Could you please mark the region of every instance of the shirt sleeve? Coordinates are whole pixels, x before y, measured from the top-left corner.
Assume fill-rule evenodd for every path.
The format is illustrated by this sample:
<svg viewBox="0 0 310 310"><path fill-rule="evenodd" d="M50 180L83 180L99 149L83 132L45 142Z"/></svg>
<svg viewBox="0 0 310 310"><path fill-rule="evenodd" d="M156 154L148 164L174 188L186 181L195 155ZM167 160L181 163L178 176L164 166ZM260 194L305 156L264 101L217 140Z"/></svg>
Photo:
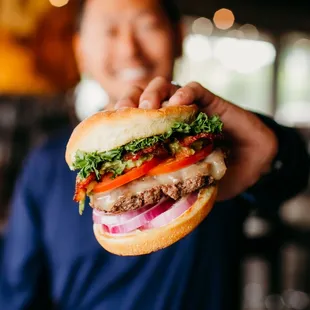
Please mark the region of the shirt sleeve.
<svg viewBox="0 0 310 310"><path fill-rule="evenodd" d="M305 142L299 133L295 129L279 125L273 120L265 116L257 114L257 116L270 128L273 130L277 137L279 146L277 154L273 162L271 170L268 174L264 176L252 187L243 195L260 209L267 212L277 211L279 206L285 201L293 197L306 188L308 183L309 177L310 161Z"/></svg>
<svg viewBox="0 0 310 310"><path fill-rule="evenodd" d="M43 256L40 229L40 223L38 210L34 193L36 184L39 180L36 171L40 159L38 154L33 154L28 160L22 173L16 185L12 203L11 212L7 229L6 231L0 269L0 309L8 309L13 310L26 309L30 308L35 309L36 298L38 293L39 281L42 275L43 269Z"/></svg>

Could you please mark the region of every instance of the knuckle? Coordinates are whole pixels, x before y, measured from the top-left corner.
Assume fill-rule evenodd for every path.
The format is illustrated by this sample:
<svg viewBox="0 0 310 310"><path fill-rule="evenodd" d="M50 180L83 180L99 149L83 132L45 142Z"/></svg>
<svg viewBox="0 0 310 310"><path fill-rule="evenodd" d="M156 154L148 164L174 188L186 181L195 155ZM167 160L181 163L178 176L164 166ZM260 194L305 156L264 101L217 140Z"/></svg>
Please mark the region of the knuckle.
<svg viewBox="0 0 310 310"><path fill-rule="evenodd" d="M143 90L139 87L135 86L132 86L128 89L127 89L121 93L122 95L120 99L122 100L125 99L129 99L137 94L141 93L142 91Z"/></svg>
<svg viewBox="0 0 310 310"><path fill-rule="evenodd" d="M160 100L160 92L155 90L149 90L151 91L147 91L141 96L141 100L143 100L147 99L151 101L152 101L156 100L154 101Z"/></svg>
<svg viewBox="0 0 310 310"><path fill-rule="evenodd" d="M131 91L130 93L133 94L137 94L142 92L144 90L138 86L132 86Z"/></svg>
<svg viewBox="0 0 310 310"><path fill-rule="evenodd" d="M187 85L191 88L198 88L199 89L204 87L198 82L192 82Z"/></svg>
<svg viewBox="0 0 310 310"><path fill-rule="evenodd" d="M136 106L135 102L132 99L128 98L123 98L125 99L121 99L117 104L118 109L120 107L131 107Z"/></svg>
<svg viewBox="0 0 310 310"><path fill-rule="evenodd" d="M165 77L161 76L159 76L157 77L153 80L159 83L168 83L168 81Z"/></svg>

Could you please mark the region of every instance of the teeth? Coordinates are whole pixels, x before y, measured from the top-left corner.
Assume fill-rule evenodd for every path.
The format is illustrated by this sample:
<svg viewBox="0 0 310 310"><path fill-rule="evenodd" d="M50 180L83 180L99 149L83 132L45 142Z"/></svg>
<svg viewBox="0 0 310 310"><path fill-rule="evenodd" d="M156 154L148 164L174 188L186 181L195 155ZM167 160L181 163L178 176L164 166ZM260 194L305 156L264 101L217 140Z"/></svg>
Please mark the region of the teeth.
<svg viewBox="0 0 310 310"><path fill-rule="evenodd" d="M137 80L142 78L146 76L147 72L148 71L144 68L136 68L134 69L125 69L120 72L119 75L120 78L128 81L131 80Z"/></svg>

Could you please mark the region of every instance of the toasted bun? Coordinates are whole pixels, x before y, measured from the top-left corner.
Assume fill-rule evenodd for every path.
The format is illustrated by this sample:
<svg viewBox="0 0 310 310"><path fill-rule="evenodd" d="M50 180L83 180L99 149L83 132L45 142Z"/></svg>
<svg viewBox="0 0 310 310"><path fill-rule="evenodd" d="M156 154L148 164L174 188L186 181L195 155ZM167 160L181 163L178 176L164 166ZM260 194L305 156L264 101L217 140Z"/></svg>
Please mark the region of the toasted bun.
<svg viewBox="0 0 310 310"><path fill-rule="evenodd" d="M156 110L150 110L134 108L128 108L112 111L107 111L99 112L86 119L76 127L71 136L67 145L66 154L66 162L72 170L73 163L77 150L88 152L99 151L108 151L126 144L136 139L149 137L162 134L168 131L175 122L190 122L194 117L197 111L197 107L193 105L191 106L179 106L167 107Z"/></svg>
<svg viewBox="0 0 310 310"><path fill-rule="evenodd" d="M99 225L95 224L93 226L95 237L101 246L111 253L123 256L130 256L147 254L164 248L180 240L194 230L206 217L208 215L214 204L217 192L217 186L210 186L200 190L197 200L186 212L166 226L143 231L135 230L137 231L121 236L115 236L102 232Z"/></svg>

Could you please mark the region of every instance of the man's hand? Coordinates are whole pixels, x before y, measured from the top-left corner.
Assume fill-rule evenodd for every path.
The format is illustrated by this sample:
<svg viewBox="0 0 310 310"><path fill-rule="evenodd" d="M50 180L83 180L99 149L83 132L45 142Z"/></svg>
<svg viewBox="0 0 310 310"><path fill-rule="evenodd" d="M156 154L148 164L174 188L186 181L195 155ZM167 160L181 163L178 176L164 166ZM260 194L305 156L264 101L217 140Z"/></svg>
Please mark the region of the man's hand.
<svg viewBox="0 0 310 310"><path fill-rule="evenodd" d="M226 174L220 183L218 200L224 200L232 198L246 190L257 182L264 173L267 173L276 154L278 149L278 143L275 134L266 126L254 114L243 109L215 95L196 82L190 83L183 87L179 88L167 81L163 78L159 77L150 82L145 90L135 87L129 89L123 98L115 104L115 108L130 107L137 107L149 109L157 109L162 106L177 105L184 105L197 104L200 110L210 115L216 114L219 115L224 124L224 133L230 142L231 148L228 163L228 169Z"/></svg>

